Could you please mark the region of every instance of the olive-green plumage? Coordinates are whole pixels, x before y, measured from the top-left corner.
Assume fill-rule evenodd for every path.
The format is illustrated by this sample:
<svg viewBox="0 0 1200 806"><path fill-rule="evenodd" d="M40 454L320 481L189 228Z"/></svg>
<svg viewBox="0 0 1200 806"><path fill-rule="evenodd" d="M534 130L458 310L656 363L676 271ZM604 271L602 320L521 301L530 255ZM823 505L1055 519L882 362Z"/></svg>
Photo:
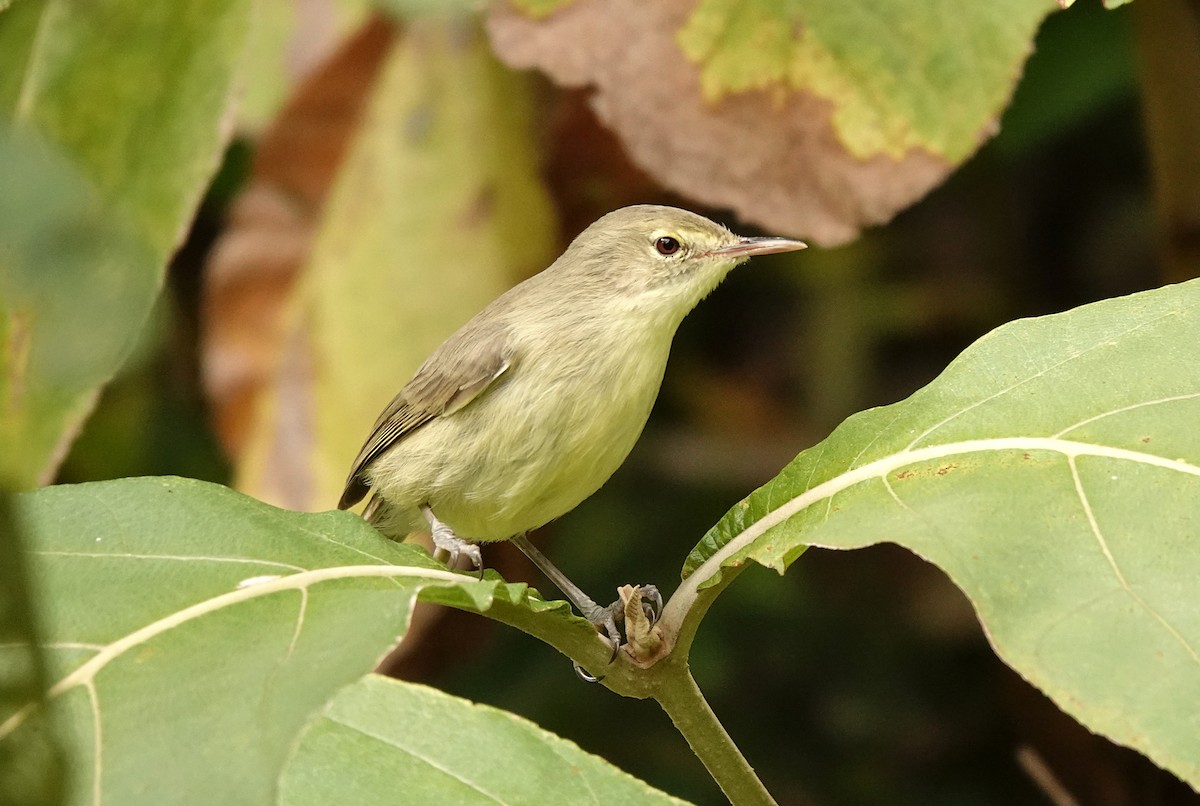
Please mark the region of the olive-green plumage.
<svg viewBox="0 0 1200 806"><path fill-rule="evenodd" d="M381 415L353 465L339 507L353 506L371 489L378 498L370 507L371 518L384 532L398 537L426 524L419 508L425 506L460 538L482 541L502 540L526 532L564 514L598 489L625 459L644 426L660 387L673 336L683 317L737 265L752 255L802 248L795 240L741 238L698 214L663 206L633 206L610 213L587 228L550 267L499 297L437 348Z"/></svg>

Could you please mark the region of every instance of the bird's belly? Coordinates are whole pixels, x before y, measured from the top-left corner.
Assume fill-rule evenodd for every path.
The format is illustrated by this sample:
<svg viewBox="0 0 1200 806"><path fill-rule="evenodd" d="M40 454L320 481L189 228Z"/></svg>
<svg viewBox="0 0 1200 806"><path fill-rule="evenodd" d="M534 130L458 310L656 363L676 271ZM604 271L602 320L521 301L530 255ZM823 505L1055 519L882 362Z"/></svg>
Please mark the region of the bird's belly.
<svg viewBox="0 0 1200 806"><path fill-rule="evenodd" d="M534 397L525 394L521 378L515 378L450 417L431 422L411 435L375 464L373 485L394 505L414 509L424 502L461 537L482 540L502 540L537 527L563 515L597 490L624 461L642 430L661 384L663 361L609 372L611 382L598 386L594 380L566 374Z"/></svg>

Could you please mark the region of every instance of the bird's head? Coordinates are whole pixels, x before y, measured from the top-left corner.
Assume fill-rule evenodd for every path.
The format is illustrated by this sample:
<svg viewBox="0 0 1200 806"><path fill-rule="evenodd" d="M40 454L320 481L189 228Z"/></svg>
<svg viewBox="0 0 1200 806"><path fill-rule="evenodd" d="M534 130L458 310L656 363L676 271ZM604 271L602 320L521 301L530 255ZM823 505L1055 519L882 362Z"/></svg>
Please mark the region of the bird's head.
<svg viewBox="0 0 1200 806"><path fill-rule="evenodd" d="M717 285L731 269L753 256L798 250L807 246L800 241L770 237L741 237L703 216L673 207L650 205L638 205L619 209L600 218L577 237L559 261L563 268L597 283L610 293L639 306L650 304L677 311L681 318Z"/></svg>

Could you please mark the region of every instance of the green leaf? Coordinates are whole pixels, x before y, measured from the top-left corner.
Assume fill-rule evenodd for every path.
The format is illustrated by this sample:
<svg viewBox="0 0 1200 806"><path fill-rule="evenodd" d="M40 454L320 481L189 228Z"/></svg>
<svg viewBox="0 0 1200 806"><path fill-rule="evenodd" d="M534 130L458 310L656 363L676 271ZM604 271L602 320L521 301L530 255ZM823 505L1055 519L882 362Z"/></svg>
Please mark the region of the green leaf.
<svg viewBox="0 0 1200 806"><path fill-rule="evenodd" d="M724 516L688 558L686 588L713 584L723 568L749 559L782 570L810 545L852 549L884 541L901 544L942 568L970 598L999 656L1085 726L1144 753L1194 786L1200 785L1200 730L1192 703L1200 702L1200 565L1196 526L1200 519L1200 382L1200 280L1002 326L965 351L939 378L902 403L857 414Z"/></svg>
<svg viewBox="0 0 1200 806"><path fill-rule="evenodd" d="M157 290L152 275L129 271L130 264L148 268L154 261L149 249L125 227L102 212L103 207L78 171L63 157L26 137L11 138L0 128L0 173L7 179L0 197L0 481L18 488L30 487L52 475L62 446L89 411L94 391L111 376L129 349Z"/></svg>
<svg viewBox="0 0 1200 806"><path fill-rule="evenodd" d="M44 663L38 646L37 633L20 537L11 514L11 496L0 490L0 645L8 655L7 662L0 671L0 713L10 713L28 702L40 700L46 688ZM54 806L62 802L62 755L54 730L43 730L0 744L0 791L8 802L36 806Z"/></svg>
<svg viewBox="0 0 1200 806"><path fill-rule="evenodd" d="M250 0L202 0L150 5L132 0L25 0L0 13L0 128L11 128L23 145L0 144L0 175L6 177L0 231L0 474L22 488L47 480L90 406L99 385L114 373L145 320L160 285L166 261L183 236L229 134L235 77L249 21Z"/></svg>
<svg viewBox="0 0 1200 806"><path fill-rule="evenodd" d="M217 167L230 128L234 83L250 18L251 4L246 0L195 0L149 5L131 0L33 0L16 4L9 14L38 16L35 39L25 49L15 48L0 61L0 72L21 77L18 96L4 99L12 105L0 112L18 129L35 132L67 153L85 173L105 201L129 220L161 260L179 243L207 181ZM1 16L0 24L15 24Z"/></svg>
<svg viewBox="0 0 1200 806"><path fill-rule="evenodd" d="M416 547L389 542L353 514L336 512L307 515L278 510L218 486L184 479L150 478L50 488L17 498L16 516L28 541L50 680L48 709L34 700L0 714L0 752L53 724L60 727L70 764L70 803L166 804L201 797L210 803L265 803L271 800L279 772L307 718L342 687L370 671L404 633L416 596L477 611L501 603L527 611L556 607L529 597L526 586L451 574ZM551 621L596 643L592 627L561 608ZM0 647L0 676L20 662L19 647Z"/></svg>
<svg viewBox="0 0 1200 806"><path fill-rule="evenodd" d="M401 792L406 803L635 804L682 804L570 743L511 713L451 696L431 688L370 675L343 689L309 725L281 778L280 801L285 806L323 805L333 803L382 803L392 801Z"/></svg>

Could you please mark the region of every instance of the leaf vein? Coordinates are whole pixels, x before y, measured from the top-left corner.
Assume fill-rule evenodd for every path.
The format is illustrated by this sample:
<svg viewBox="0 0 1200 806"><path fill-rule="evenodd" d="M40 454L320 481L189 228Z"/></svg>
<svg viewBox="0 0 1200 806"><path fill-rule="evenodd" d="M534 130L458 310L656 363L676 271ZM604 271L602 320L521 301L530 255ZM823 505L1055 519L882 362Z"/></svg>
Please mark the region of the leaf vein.
<svg viewBox="0 0 1200 806"><path fill-rule="evenodd" d="M57 550L37 550L28 553L39 556L53 556L107 559L108 558L123 559L231 563L260 565L284 569L296 572L304 572L310 569L292 564L249 557L226 557L216 556L148 554L121 552L88 552Z"/></svg>
<svg viewBox="0 0 1200 806"><path fill-rule="evenodd" d="M89 681L84 685L89 697L89 702L93 720L93 767L92 790L94 806L101 806L102 797L103 742L102 711L99 704L99 695L93 681Z"/></svg>
<svg viewBox="0 0 1200 806"><path fill-rule="evenodd" d="M1190 656L1194 662L1200 665L1200 656L1197 652L1177 629L1130 585L1120 568L1104 536L1092 507L1084 489L1077 465L1075 456L1068 456L1068 462L1072 475L1075 491L1080 501L1092 533L1100 547L1103 554L1123 590L1146 612L1166 630L1176 642L1180 644Z"/></svg>
<svg viewBox="0 0 1200 806"><path fill-rule="evenodd" d="M1096 343L1035 372L1010 385L955 412L927 429L916 437L906 446L906 450L913 450L924 439L953 420L985 404L1043 376L1095 350L1105 346L1142 328L1150 325L1175 314L1173 310L1146 321L1140 322L1106 339Z"/></svg>
<svg viewBox="0 0 1200 806"><path fill-rule="evenodd" d="M1185 400L1200 398L1200 392L1195 392L1140 402L1103 412L1087 418L1065 428L1053 435L1056 438L1061 438L1068 433L1098 420L1146 407Z"/></svg>
<svg viewBox="0 0 1200 806"><path fill-rule="evenodd" d="M459 774L438 763L433 759L419 753L411 747L401 745L391 737L383 736L361 727L327 715L325 718L341 725L345 728L373 740L394 748L425 764L475 792L488 798L498 804L506 804L503 799L485 789L480 785L463 777Z"/></svg>
<svg viewBox="0 0 1200 806"><path fill-rule="evenodd" d="M863 482L875 480L908 465L959 455L992 451L1051 451L1068 457L1095 456L1138 463L1182 473L1200 478L1200 467L1181 459L1173 459L1129 449L1046 437L1005 437L973 440L906 449L843 473L807 490L783 503L743 529L712 554L683 581L668 603L660 620L666 626L681 624L695 601L701 586L720 572L726 561L738 554L768 530L817 502L829 503L836 494Z"/></svg>
<svg viewBox="0 0 1200 806"><path fill-rule="evenodd" d="M356 578L409 578L430 583L445 582L494 586L494 582L479 581L464 575L440 570L386 565L340 566L297 573L259 584L235 589L174 612L140 628L104 646L99 652L49 688L43 700L29 703L0 724L0 741L12 733L45 703L80 685L90 685L100 671L128 651L180 625L230 606L281 591L305 589L311 585L330 580Z"/></svg>

